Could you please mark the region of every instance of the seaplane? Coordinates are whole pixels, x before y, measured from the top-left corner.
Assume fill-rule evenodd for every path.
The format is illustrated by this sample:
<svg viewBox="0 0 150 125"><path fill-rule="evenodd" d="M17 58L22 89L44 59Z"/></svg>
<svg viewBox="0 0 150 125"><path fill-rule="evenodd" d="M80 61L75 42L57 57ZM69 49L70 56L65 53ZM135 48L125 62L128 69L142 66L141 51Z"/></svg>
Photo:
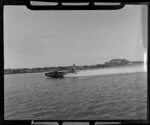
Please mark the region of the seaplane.
<svg viewBox="0 0 150 125"><path fill-rule="evenodd" d="M45 73L45 76L53 78L65 78L63 77L67 74L76 74L77 72L76 67L74 64L71 69L66 70L62 70L56 69L49 72Z"/></svg>

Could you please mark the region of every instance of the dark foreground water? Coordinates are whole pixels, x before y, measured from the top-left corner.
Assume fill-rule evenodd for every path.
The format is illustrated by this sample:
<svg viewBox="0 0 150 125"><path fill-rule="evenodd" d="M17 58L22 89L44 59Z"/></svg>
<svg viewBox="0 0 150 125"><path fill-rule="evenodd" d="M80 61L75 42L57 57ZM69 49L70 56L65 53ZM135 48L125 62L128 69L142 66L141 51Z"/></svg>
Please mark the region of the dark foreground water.
<svg viewBox="0 0 150 125"><path fill-rule="evenodd" d="M43 73L31 73L25 74L5 75L5 82L4 80L5 88L5 119L21 120L25 119L40 120L88 120L92 119L96 120L100 120L107 119L105 120L116 119L123 119L127 120L132 119L136 119L137 120L142 119L147 120L147 74L143 72L139 73L114 74L104 75L90 76L74 77L70 77L62 79L56 79L46 78Z"/></svg>

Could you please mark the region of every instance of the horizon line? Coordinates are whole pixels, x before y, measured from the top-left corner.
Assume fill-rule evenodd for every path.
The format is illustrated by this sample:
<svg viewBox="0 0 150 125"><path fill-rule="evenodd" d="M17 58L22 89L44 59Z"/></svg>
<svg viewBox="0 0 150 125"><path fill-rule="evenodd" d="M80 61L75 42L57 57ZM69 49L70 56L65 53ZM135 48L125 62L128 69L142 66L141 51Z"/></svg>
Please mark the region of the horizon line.
<svg viewBox="0 0 150 125"><path fill-rule="evenodd" d="M20 67L16 68L4 68L4 70L9 69L25 69L38 68L48 68L57 67L55 68L60 67L68 67L74 65L72 64L73 65L69 65L63 66L65 65L61 66L63 65L55 66L44 66L30 67L22 67L18 68ZM75 65L78 66L86 66L99 65L103 65L108 62L112 60L115 60L113 59L110 60L103 63L95 64L81 65ZM122 60L126 60L130 62L143 62L144 64L144 60L132 61L130 61L126 59L119 59Z"/></svg>

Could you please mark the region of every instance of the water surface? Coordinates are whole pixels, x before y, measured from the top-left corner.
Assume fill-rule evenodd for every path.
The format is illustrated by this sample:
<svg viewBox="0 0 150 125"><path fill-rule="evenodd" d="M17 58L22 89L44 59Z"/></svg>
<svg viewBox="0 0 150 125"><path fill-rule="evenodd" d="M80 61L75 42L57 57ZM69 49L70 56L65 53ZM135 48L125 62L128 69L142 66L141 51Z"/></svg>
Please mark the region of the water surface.
<svg viewBox="0 0 150 125"><path fill-rule="evenodd" d="M63 79L56 79L46 78L43 73L32 73L9 75L5 75L5 81L4 79L5 89L5 119L18 120L53 120L90 120L88 119L96 120L100 120L107 119L105 120L114 119L123 119L127 120L134 119L138 120L141 119L146 119L147 113L147 76L146 72L143 72L141 67L139 68L132 67L136 70L133 70L130 66L127 73L122 71L126 70L116 69L112 72L110 69L98 75L98 73L95 75L84 75L90 73L83 72L86 74L81 73L80 77L67 77ZM118 74L114 71L121 71L122 73ZM132 73L130 70L132 69Z"/></svg>

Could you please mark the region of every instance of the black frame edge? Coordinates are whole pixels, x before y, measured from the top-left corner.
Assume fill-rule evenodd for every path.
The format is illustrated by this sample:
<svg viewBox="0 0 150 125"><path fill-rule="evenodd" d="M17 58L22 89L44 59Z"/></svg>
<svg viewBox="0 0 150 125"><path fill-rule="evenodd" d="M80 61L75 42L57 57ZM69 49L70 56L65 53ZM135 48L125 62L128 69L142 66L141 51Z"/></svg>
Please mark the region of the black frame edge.
<svg viewBox="0 0 150 125"><path fill-rule="evenodd" d="M0 42L1 40L0 47L1 47L0 52L1 61L0 70L0 97L3 101L4 102L4 84L1 83L4 83L4 52L4 38L3 34L4 28L3 29L4 24L3 19L4 15L3 13L4 9L4 5L27 5L27 4L26 0L20 0L20 2L19 3L18 0L14 0L18 2L14 3L13 4L13 0L7 3L8 0L5 1L7 2L2 2L4 3L0 4L0 35L1 33ZM62 120L36 120L39 121L46 121L55 122L59 122L59 124L63 123L64 122L90 122L90 124L93 124L95 122L120 122L124 124L128 124L133 123L131 124L138 123L149 123L149 111L147 114L147 121L145 120L80 120ZM4 120L4 104L3 102L0 109L1 112L0 115L0 124L8 125L10 124L14 124L18 125L23 124L31 124L31 120ZM147 72L149 75L150 68L149 64L150 60L150 49L148 49L148 61L147 59L148 65L148 72ZM148 25L148 44L148 48L150 48L150 37L149 33L150 25ZM148 3L148 24L150 23L150 6ZM149 99L150 95L149 86L149 82L148 85L148 98L147 96L148 102L148 111L149 109ZM150 77L148 77L148 81L150 81Z"/></svg>

